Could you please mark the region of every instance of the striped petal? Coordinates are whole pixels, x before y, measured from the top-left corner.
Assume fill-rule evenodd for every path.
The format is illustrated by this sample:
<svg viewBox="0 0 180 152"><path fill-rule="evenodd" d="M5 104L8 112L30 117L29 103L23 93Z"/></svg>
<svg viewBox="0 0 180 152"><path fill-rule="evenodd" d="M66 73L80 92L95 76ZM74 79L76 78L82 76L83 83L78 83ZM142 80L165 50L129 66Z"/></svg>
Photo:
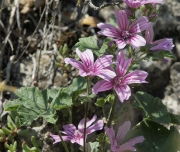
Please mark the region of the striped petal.
<svg viewBox="0 0 180 152"><path fill-rule="evenodd" d="M148 27L152 24L148 22L148 18L144 16L143 16L139 18L130 25L129 30L130 33L140 33L140 32L145 30L149 28Z"/></svg>
<svg viewBox="0 0 180 152"><path fill-rule="evenodd" d="M123 31L125 30L126 31L129 25L129 19L128 19L126 11L124 10L121 11L115 10L116 20L117 18L117 23L118 25L122 32Z"/></svg>
<svg viewBox="0 0 180 152"><path fill-rule="evenodd" d="M121 77L125 75L127 71L129 66L130 66L132 59L132 58L125 60L125 58L123 52L119 52L117 58L117 64L118 62L117 66L117 70L116 70L119 77Z"/></svg>
<svg viewBox="0 0 180 152"><path fill-rule="evenodd" d="M103 120L98 120L98 121L94 123L94 124L87 128L86 132L86 136L87 135L98 130L102 130L104 125Z"/></svg>
<svg viewBox="0 0 180 152"><path fill-rule="evenodd" d="M124 79L123 77L123 82L121 83L125 84L140 83L149 83L146 81L145 80L148 75L148 73L144 71L140 70L135 70L135 71L128 73L130 74L125 75Z"/></svg>
<svg viewBox="0 0 180 152"><path fill-rule="evenodd" d="M88 128L97 118L97 114L96 116L95 114L91 120L87 119L86 124L86 128ZM79 122L78 127L78 131L79 129L82 133L83 132L84 126L84 118Z"/></svg>
<svg viewBox="0 0 180 152"><path fill-rule="evenodd" d="M115 38L120 37L120 33L119 29L118 29L112 25L103 23L99 23L98 25L97 23L98 28L99 28L102 30L98 32L98 34L103 35L108 37L112 37Z"/></svg>
<svg viewBox="0 0 180 152"><path fill-rule="evenodd" d="M64 61L66 64L71 64L72 66L85 72L86 70L85 71L86 68L83 63L74 59L70 58L65 58Z"/></svg>
<svg viewBox="0 0 180 152"><path fill-rule="evenodd" d="M88 49L86 51L82 52L77 48L76 51L77 54L86 66L87 68L91 66L93 66L94 62L94 57L92 51Z"/></svg>
<svg viewBox="0 0 180 152"><path fill-rule="evenodd" d="M145 33L145 37L146 43L151 43L153 40L154 36L154 32L152 26L152 24L146 31Z"/></svg>
<svg viewBox="0 0 180 152"><path fill-rule="evenodd" d="M107 67L113 64L112 61L113 55L105 55L97 59L94 65L95 72L96 71L97 71Z"/></svg>
<svg viewBox="0 0 180 152"><path fill-rule="evenodd" d="M109 81L115 77L116 75L117 74L113 71L108 69L102 69L98 71L94 74L94 75L98 76L103 79L107 81Z"/></svg>
<svg viewBox="0 0 180 152"><path fill-rule="evenodd" d="M113 40L115 41L118 48L120 51L122 49L126 46L127 42L122 39L117 39Z"/></svg>
<svg viewBox="0 0 180 152"><path fill-rule="evenodd" d="M109 90L113 87L113 83L108 81L102 80L98 82L93 86L92 91L93 94L97 94L98 92L102 92L108 90Z"/></svg>
<svg viewBox="0 0 180 152"><path fill-rule="evenodd" d="M141 143L145 140L143 136L139 136L137 137L136 137L121 145L117 151L115 152L123 152L128 150L135 151L137 150L133 147L135 144Z"/></svg>
<svg viewBox="0 0 180 152"><path fill-rule="evenodd" d="M50 135L55 141L54 140L53 144L60 142L61 142L61 140L59 136L59 135L50 134ZM65 141L71 140L71 137L67 136L62 136L64 142Z"/></svg>
<svg viewBox="0 0 180 152"><path fill-rule="evenodd" d="M104 127L106 133L110 141L111 147L111 149L114 145L115 137L115 132L113 128L114 127L108 128L109 127ZM119 143L118 142L118 144L119 144Z"/></svg>
<svg viewBox="0 0 180 152"><path fill-rule="evenodd" d="M119 144L122 140L126 134L129 130L131 125L131 122L130 121L126 121L123 125L119 127L118 132L116 136L117 143Z"/></svg>
<svg viewBox="0 0 180 152"><path fill-rule="evenodd" d="M131 91L129 86L127 85L122 85L120 86L114 86L114 89L116 92L120 101L123 102L125 102L123 101L129 99L129 98L131 95Z"/></svg>
<svg viewBox="0 0 180 152"><path fill-rule="evenodd" d="M146 41L142 36L138 35L135 35L131 37L129 41L130 45L132 45L133 49L134 47L135 49L140 47L141 46L145 46L146 45Z"/></svg>

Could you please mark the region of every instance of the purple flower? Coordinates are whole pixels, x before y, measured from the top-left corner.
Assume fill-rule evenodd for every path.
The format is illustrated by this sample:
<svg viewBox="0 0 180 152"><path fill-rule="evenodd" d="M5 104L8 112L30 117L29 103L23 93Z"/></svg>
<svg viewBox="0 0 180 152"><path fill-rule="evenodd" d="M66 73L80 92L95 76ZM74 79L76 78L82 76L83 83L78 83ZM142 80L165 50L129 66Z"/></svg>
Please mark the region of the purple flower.
<svg viewBox="0 0 180 152"><path fill-rule="evenodd" d="M137 8L145 4L146 4L153 3L151 4L161 3L159 4L163 3L163 0L123 0L129 7L133 8Z"/></svg>
<svg viewBox="0 0 180 152"><path fill-rule="evenodd" d="M145 35L146 42L152 45L153 46L149 49L152 51L165 50L170 50L168 51L172 50L173 46L174 48L173 41L171 38L166 38L158 40L157 40L153 42L154 34L154 32L152 26L148 26L150 27L146 30Z"/></svg>
<svg viewBox="0 0 180 152"><path fill-rule="evenodd" d="M112 87L115 90L118 96L120 101L123 102L128 99L129 99L130 95L131 95L131 91L129 86L128 85L128 84L137 83L147 83L145 80L146 76L147 78L148 73L144 71L140 70L136 70L127 74L126 73L131 63L132 59L132 58L125 60L124 56L125 55L121 52L120 51L117 57L117 66L116 68L117 76L109 81L102 80L96 83L92 89L92 91L95 95L96 94L103 91L110 90Z"/></svg>
<svg viewBox="0 0 180 152"><path fill-rule="evenodd" d="M88 49L82 53L77 47L76 52L82 61L83 62L78 61L74 59L69 58L65 58L64 60L66 64L70 64L76 68L80 70L79 71L80 76L84 77L87 76L98 76L105 80L109 80L115 77L117 75L114 72L106 68L112 64L112 61L113 55L105 55L97 59L95 63L94 62L94 57L92 51Z"/></svg>
<svg viewBox="0 0 180 152"><path fill-rule="evenodd" d="M96 25L102 30L98 32L98 33L105 36L114 38L114 42L115 41L118 48L119 49L123 49L126 45L128 43L134 47L135 48L139 48L140 46L144 46L146 43L145 39L137 33L141 33L140 32L147 29L150 24L148 21L147 17L144 16L139 18L135 21L131 23L131 20L128 19L127 14L125 10L119 11L115 10L116 19L117 19L118 28L112 25L104 23L100 23Z"/></svg>
<svg viewBox="0 0 180 152"><path fill-rule="evenodd" d="M63 129L65 130L60 132L66 135L64 136L62 136L62 137L64 141L69 141L70 139L71 143L76 143L82 146L83 146L84 132L84 119L82 119L78 125L78 129L72 124L63 125ZM99 120L96 122L94 121L98 118L97 117L95 114L91 120L90 121L87 117L86 128L86 136L91 133L97 131L95 130L100 130L102 129L104 124L103 121L104 120ZM50 134L50 135L55 141L54 140L53 144L60 142L61 142L60 137L58 135Z"/></svg>
<svg viewBox="0 0 180 152"><path fill-rule="evenodd" d="M115 132L113 128L111 127L112 128L104 127L104 128L108 137L109 137L111 146L111 150L114 152L123 152L127 150L133 151L137 151L136 150L133 146L138 143L142 143L145 140L143 136L140 136L136 137L121 145L119 144L123 141L122 140L126 134L129 130L131 125L130 121L126 121L123 125L119 127L117 135L115 137Z"/></svg>

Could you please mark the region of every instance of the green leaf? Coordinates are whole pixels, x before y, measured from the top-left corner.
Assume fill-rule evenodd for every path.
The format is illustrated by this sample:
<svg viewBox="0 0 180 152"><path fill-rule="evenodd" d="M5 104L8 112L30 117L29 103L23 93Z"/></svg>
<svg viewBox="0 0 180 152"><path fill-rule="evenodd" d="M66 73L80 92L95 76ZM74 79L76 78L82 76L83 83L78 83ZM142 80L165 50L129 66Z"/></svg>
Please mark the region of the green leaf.
<svg viewBox="0 0 180 152"><path fill-rule="evenodd" d="M110 94L105 98L106 102L114 103L115 97L115 95L114 94Z"/></svg>
<svg viewBox="0 0 180 152"><path fill-rule="evenodd" d="M138 144L137 147L137 152L176 152L180 150L180 135L176 128L175 127L171 127L170 130L169 130L163 126L155 122L151 121L145 121L147 122L142 122L140 126L141 134L142 135L144 136L145 140L142 144Z"/></svg>
<svg viewBox="0 0 180 152"><path fill-rule="evenodd" d="M106 102L107 101L103 98L98 98L95 104L96 106L103 107Z"/></svg>
<svg viewBox="0 0 180 152"><path fill-rule="evenodd" d="M98 147L100 146L99 143L100 142L92 142L94 143L90 142L87 144L87 152L99 152Z"/></svg>
<svg viewBox="0 0 180 152"><path fill-rule="evenodd" d="M158 52L153 52L152 55L152 59L159 60L163 60L164 58L163 52L161 51L156 51Z"/></svg>
<svg viewBox="0 0 180 152"><path fill-rule="evenodd" d="M94 36L89 36L91 37L80 38L79 40L72 49L74 49L78 48L82 51L86 51L84 50L88 49L92 50L94 54L95 54L99 57L103 55L105 51L108 47L106 43L103 44L101 48L98 47L97 42L97 41Z"/></svg>
<svg viewBox="0 0 180 152"><path fill-rule="evenodd" d="M171 118L171 123L175 124L180 125L180 116L178 115L174 115L176 114L169 113L169 114Z"/></svg>
<svg viewBox="0 0 180 152"><path fill-rule="evenodd" d="M96 96L93 94L89 94L91 95L86 96L88 95L83 95L79 96L78 100L81 102L82 105L84 102L88 102L93 101L90 99L92 99Z"/></svg>
<svg viewBox="0 0 180 152"><path fill-rule="evenodd" d="M46 121L54 124L56 122L57 118L55 115L56 111L55 110L52 106L50 108L50 104L47 102L49 101L48 90L44 90L40 91L38 88L34 87L23 87L14 93L19 97L19 99L12 101L12 107L11 108L9 104L7 110L12 110L14 107L18 105L19 108L17 110L22 125L25 126L30 125L33 121L38 119L39 117L43 117ZM13 101L14 102L16 103L13 104Z"/></svg>
<svg viewBox="0 0 180 152"><path fill-rule="evenodd" d="M56 95L53 100L51 104L51 107L55 106L54 107L55 109L59 109L66 108L70 107L72 104L72 100L71 96L67 93L60 90Z"/></svg>
<svg viewBox="0 0 180 152"><path fill-rule="evenodd" d="M163 60L165 57L168 58L176 59L175 55L170 51L162 50L158 50L160 51L150 53L150 57L151 56L153 60Z"/></svg>
<svg viewBox="0 0 180 152"><path fill-rule="evenodd" d="M112 104L114 102L115 98L114 94L110 94L104 98L98 98L95 104L96 106L103 107L106 102L110 102Z"/></svg>
<svg viewBox="0 0 180 152"><path fill-rule="evenodd" d="M49 97L53 98L57 95L58 91L62 90L62 88L54 88L56 89L52 88L54 89L48 89L47 92Z"/></svg>
<svg viewBox="0 0 180 152"><path fill-rule="evenodd" d="M170 51L164 51L162 52L165 58L166 57L171 58L176 60L177 59L175 55Z"/></svg>
<svg viewBox="0 0 180 152"><path fill-rule="evenodd" d="M79 77L74 79L73 80L72 84L67 87L65 91L66 92L70 94L71 94L76 91L81 90L83 90L87 88L87 86L86 79L83 77Z"/></svg>
<svg viewBox="0 0 180 152"><path fill-rule="evenodd" d="M15 99L15 100L7 102L4 106L4 109L7 111L11 111L16 110L22 105L23 101L24 100L19 99Z"/></svg>
<svg viewBox="0 0 180 152"><path fill-rule="evenodd" d="M155 98L148 94L143 92L138 92L135 97L136 101L133 106L142 110L146 118L150 117L152 120L158 123L161 123L166 124L170 123L171 120L168 112L166 107L159 98Z"/></svg>

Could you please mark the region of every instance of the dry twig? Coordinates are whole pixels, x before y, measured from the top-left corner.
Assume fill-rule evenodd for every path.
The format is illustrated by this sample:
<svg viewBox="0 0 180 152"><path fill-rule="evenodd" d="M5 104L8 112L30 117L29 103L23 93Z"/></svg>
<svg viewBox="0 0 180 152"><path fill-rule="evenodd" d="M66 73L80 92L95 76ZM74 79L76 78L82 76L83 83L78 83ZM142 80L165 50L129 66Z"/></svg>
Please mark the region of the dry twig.
<svg viewBox="0 0 180 152"><path fill-rule="evenodd" d="M122 1L116 2L112 1L114 2L108 3L102 4L102 5L98 7L93 4L92 1L93 0L85 0L84 4L88 4L89 6L95 10L101 10L103 8L114 5L115 7L115 5L119 6L120 4L121 2L122 4Z"/></svg>

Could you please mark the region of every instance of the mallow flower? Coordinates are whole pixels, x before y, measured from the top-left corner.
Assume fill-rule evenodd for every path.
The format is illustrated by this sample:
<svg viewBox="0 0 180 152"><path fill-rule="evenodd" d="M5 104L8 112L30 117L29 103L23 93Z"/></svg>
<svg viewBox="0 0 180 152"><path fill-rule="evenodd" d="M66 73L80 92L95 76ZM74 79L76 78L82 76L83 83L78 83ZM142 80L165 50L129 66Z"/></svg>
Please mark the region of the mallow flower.
<svg viewBox="0 0 180 152"><path fill-rule="evenodd" d="M154 4L158 4L156 3L160 4L163 3L163 0L123 0L123 3L124 1L127 5L128 6L132 8L137 8L145 4L151 4L149 3Z"/></svg>
<svg viewBox="0 0 180 152"><path fill-rule="evenodd" d="M173 40L170 38L166 38L154 41L153 40L154 36L154 32L152 26L152 25L146 30L145 34L145 38L147 43L152 45L150 49L152 51L164 50L171 51L174 46L173 44Z"/></svg>
<svg viewBox="0 0 180 152"><path fill-rule="evenodd" d="M143 136L140 136L133 138L125 143L123 144L121 144L122 141L126 134L129 130L131 125L131 122L130 121L126 121L123 125L119 127L117 134L115 136L115 132L113 128L104 127L106 133L110 141L111 146L111 150L114 152L123 152L128 150L131 151L136 151L136 150L133 146L136 144L141 143L145 140Z"/></svg>
<svg viewBox="0 0 180 152"><path fill-rule="evenodd" d="M79 69L79 75L83 77L88 76L98 76L105 80L109 80L115 77L116 76L115 72L112 71L107 68L108 67L113 64L112 61L113 55L105 55L97 59L95 63L94 62L94 57L92 51L88 49L83 52L81 52L77 47L76 52L77 54L82 61L81 63L80 61L70 58L65 58L64 60L66 64L70 64L76 68Z"/></svg>
<svg viewBox="0 0 180 152"><path fill-rule="evenodd" d="M115 14L117 22L118 28L112 25L104 23L101 23L97 24L98 28L102 29L97 33L108 37L112 37L114 41L115 41L118 48L119 49L123 49L128 43L134 48L138 48L141 46L145 46L146 42L144 38L140 35L138 34L140 33L148 28L150 24L148 21L147 17L143 16L137 19L136 21L132 22L128 18L127 12L124 10L121 11L115 10Z"/></svg>
<svg viewBox="0 0 180 152"><path fill-rule="evenodd" d="M71 143L76 143L82 146L83 146L84 132L84 119L83 119L79 122L78 127L78 129L72 124L63 125L63 127L64 131L59 131L64 134L66 134L62 136L64 142L65 141L71 141ZM90 121L87 117L86 126L86 138L87 136L87 135L98 130L102 130L103 126L104 125L103 120L100 120L96 121L97 117L95 114L91 120ZM59 136L58 135L50 134L50 135L55 141L54 140L53 144L60 142L61 142L61 140Z"/></svg>
<svg viewBox="0 0 180 152"><path fill-rule="evenodd" d="M110 80L111 81L102 80L98 82L93 86L92 91L95 95L96 93L104 91L109 90L112 88L114 89L118 96L120 101L123 102L128 99L131 95L131 90L129 86L127 85L134 83L147 83L145 80L148 74L147 72L140 70L136 70L132 72L128 73L127 72L129 66L130 66L132 59L133 58L130 58L126 60L123 53L121 52L119 52L117 58L117 65L116 70L117 76Z"/></svg>

